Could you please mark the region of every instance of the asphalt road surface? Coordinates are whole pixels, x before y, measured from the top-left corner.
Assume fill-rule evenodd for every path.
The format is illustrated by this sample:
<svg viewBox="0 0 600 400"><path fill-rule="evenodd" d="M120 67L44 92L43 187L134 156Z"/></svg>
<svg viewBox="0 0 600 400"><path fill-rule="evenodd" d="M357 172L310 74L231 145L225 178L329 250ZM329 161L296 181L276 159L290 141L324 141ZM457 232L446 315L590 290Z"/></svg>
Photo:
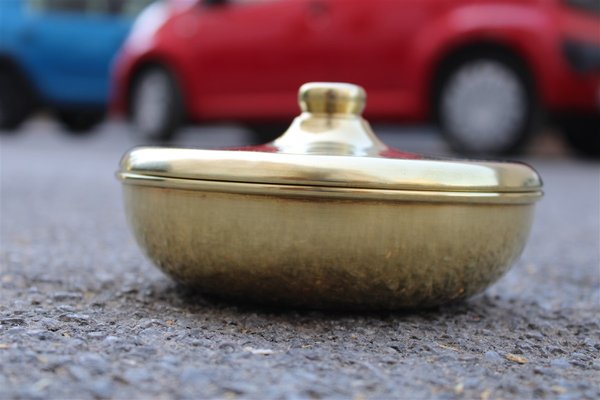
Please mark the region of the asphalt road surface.
<svg viewBox="0 0 600 400"><path fill-rule="evenodd" d="M120 156L136 142L123 124L106 124L90 137L70 137L44 119L31 122L16 136L1 135L0 274L0 398L49 399L247 398L258 399L346 398L351 399L504 399L517 398L600 399L600 164L571 158L557 138L546 135L534 144L526 161L538 169L545 181L545 197L539 204L528 247L513 269L485 293L465 303L427 311L396 313L351 313L272 309L216 301L173 284L143 257L126 228L120 196L120 187L114 176ZM429 129L384 128L383 140L409 151L446 155L446 147ZM236 128L188 129L181 137L182 144L209 147L245 144L248 134Z"/></svg>

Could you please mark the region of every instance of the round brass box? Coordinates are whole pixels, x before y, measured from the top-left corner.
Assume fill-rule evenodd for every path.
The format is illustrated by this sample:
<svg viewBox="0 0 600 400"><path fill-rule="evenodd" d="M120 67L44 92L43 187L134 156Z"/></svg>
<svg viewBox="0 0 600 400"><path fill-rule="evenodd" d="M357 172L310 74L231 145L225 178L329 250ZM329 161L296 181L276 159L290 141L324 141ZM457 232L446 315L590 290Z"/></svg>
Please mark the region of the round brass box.
<svg viewBox="0 0 600 400"><path fill-rule="evenodd" d="M390 148L380 142L360 116L366 95L362 89L350 84L312 83L301 87L300 98L303 112L280 138L269 144L240 151L161 148L137 148L124 155L119 175L124 184L124 200L129 223L140 246L161 269L178 281L215 295L262 302L319 308L390 309L432 306L470 296L486 288L507 270L523 250L532 223L534 202L541 197L541 180L534 170L523 164L426 159Z"/></svg>

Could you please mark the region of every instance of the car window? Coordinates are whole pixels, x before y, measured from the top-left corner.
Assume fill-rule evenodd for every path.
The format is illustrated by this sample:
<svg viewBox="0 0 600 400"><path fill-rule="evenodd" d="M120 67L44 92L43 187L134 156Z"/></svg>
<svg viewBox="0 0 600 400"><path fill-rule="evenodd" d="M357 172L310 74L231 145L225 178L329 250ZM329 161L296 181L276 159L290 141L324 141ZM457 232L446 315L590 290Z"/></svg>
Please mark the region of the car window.
<svg viewBox="0 0 600 400"><path fill-rule="evenodd" d="M147 6L152 3L156 1L161 1L159 0L124 0L119 13L130 16L134 16L138 14Z"/></svg>
<svg viewBox="0 0 600 400"><path fill-rule="evenodd" d="M134 16L138 14L142 9L155 0L27 0L28 5L31 10L44 13L61 12L81 14L100 14L117 15Z"/></svg>

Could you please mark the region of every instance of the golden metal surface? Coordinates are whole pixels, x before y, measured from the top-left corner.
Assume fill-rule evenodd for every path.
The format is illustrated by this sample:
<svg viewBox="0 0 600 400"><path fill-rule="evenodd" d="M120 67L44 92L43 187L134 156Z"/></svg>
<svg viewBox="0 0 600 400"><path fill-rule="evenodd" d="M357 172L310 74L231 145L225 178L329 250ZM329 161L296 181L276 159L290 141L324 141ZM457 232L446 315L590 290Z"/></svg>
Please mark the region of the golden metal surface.
<svg viewBox="0 0 600 400"><path fill-rule="evenodd" d="M522 251L531 224L533 208L530 204L505 205L452 203L382 202L378 200L307 199L292 197L240 194L126 185L124 195L129 222L140 245L161 269L178 281L217 295L274 303L316 307L380 308L385 309L434 305L468 297L482 290L504 273Z"/></svg>
<svg viewBox="0 0 600 400"><path fill-rule="evenodd" d="M299 97L303 111L283 136L258 151L238 151L150 148L134 149L123 158L118 175L123 182L126 212L136 239L150 258L174 279L213 294L272 303L305 306L392 309L434 305L465 298L484 289L506 271L522 251L531 225L534 204L541 196L541 181L535 171L523 164L394 158L400 156L378 140L359 114L364 107L365 91L350 84L309 84L302 87Z"/></svg>
<svg viewBox="0 0 600 400"><path fill-rule="evenodd" d="M332 115L336 114L347 115L351 114L360 115L365 108L366 94L364 89L356 85L341 83L317 82L305 83L300 89L298 99L302 112L307 112L316 115L321 114Z"/></svg>
<svg viewBox="0 0 600 400"><path fill-rule="evenodd" d="M453 191L490 192L498 193L511 192L540 192L541 184L539 177L533 170L524 164L462 161L412 160L391 159L376 157L355 157L294 154L188 149L150 148L139 148L131 151L123 160L121 166L121 177L126 179L130 176L147 175L153 177L166 177L193 180L209 180L227 182L271 183L296 185L399 190Z"/></svg>
<svg viewBox="0 0 600 400"><path fill-rule="evenodd" d="M213 192L248 194L265 194L300 198L347 199L356 200L367 199L383 201L396 201L400 200L424 202L446 202L480 204L484 203L501 204L529 204L540 198L542 192L506 192L502 193L488 192L393 190L307 186L303 185L283 185L263 183L252 183L228 182L205 180L197 180L127 174L116 175L130 184L176 189L183 189Z"/></svg>

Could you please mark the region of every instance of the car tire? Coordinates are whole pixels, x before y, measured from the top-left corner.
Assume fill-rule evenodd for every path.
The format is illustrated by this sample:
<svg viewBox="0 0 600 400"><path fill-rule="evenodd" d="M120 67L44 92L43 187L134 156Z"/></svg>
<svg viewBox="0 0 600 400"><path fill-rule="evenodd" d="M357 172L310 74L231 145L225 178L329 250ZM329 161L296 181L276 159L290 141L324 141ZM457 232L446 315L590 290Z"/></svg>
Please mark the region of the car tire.
<svg viewBox="0 0 600 400"><path fill-rule="evenodd" d="M30 116L34 108L33 96L29 87L22 77L9 70L0 70L0 131L7 133L11 132L15 132L18 127Z"/></svg>
<svg viewBox="0 0 600 400"><path fill-rule="evenodd" d="M161 141L169 141L183 122L184 108L181 94L175 79L171 73L163 67L154 66L144 70L137 76L132 89L130 101L130 114L131 120L137 132L145 139L152 142Z"/></svg>
<svg viewBox="0 0 600 400"><path fill-rule="evenodd" d="M600 116L596 115L582 115L561 118L558 122L559 127L564 135L566 140L573 150L579 155L586 158L596 159L600 158Z"/></svg>
<svg viewBox="0 0 600 400"><path fill-rule="evenodd" d="M492 156L511 154L520 151L531 135L537 116L537 110L534 90L527 73L521 65L512 58L501 54L490 53L476 56L465 56L444 67L438 82L434 98L436 119L444 136L452 149L457 152L465 155Z"/></svg>
<svg viewBox="0 0 600 400"><path fill-rule="evenodd" d="M67 132L74 134L84 134L89 132L103 121L106 113L99 111L87 111L65 110L60 110L56 112L56 117L67 130Z"/></svg>

